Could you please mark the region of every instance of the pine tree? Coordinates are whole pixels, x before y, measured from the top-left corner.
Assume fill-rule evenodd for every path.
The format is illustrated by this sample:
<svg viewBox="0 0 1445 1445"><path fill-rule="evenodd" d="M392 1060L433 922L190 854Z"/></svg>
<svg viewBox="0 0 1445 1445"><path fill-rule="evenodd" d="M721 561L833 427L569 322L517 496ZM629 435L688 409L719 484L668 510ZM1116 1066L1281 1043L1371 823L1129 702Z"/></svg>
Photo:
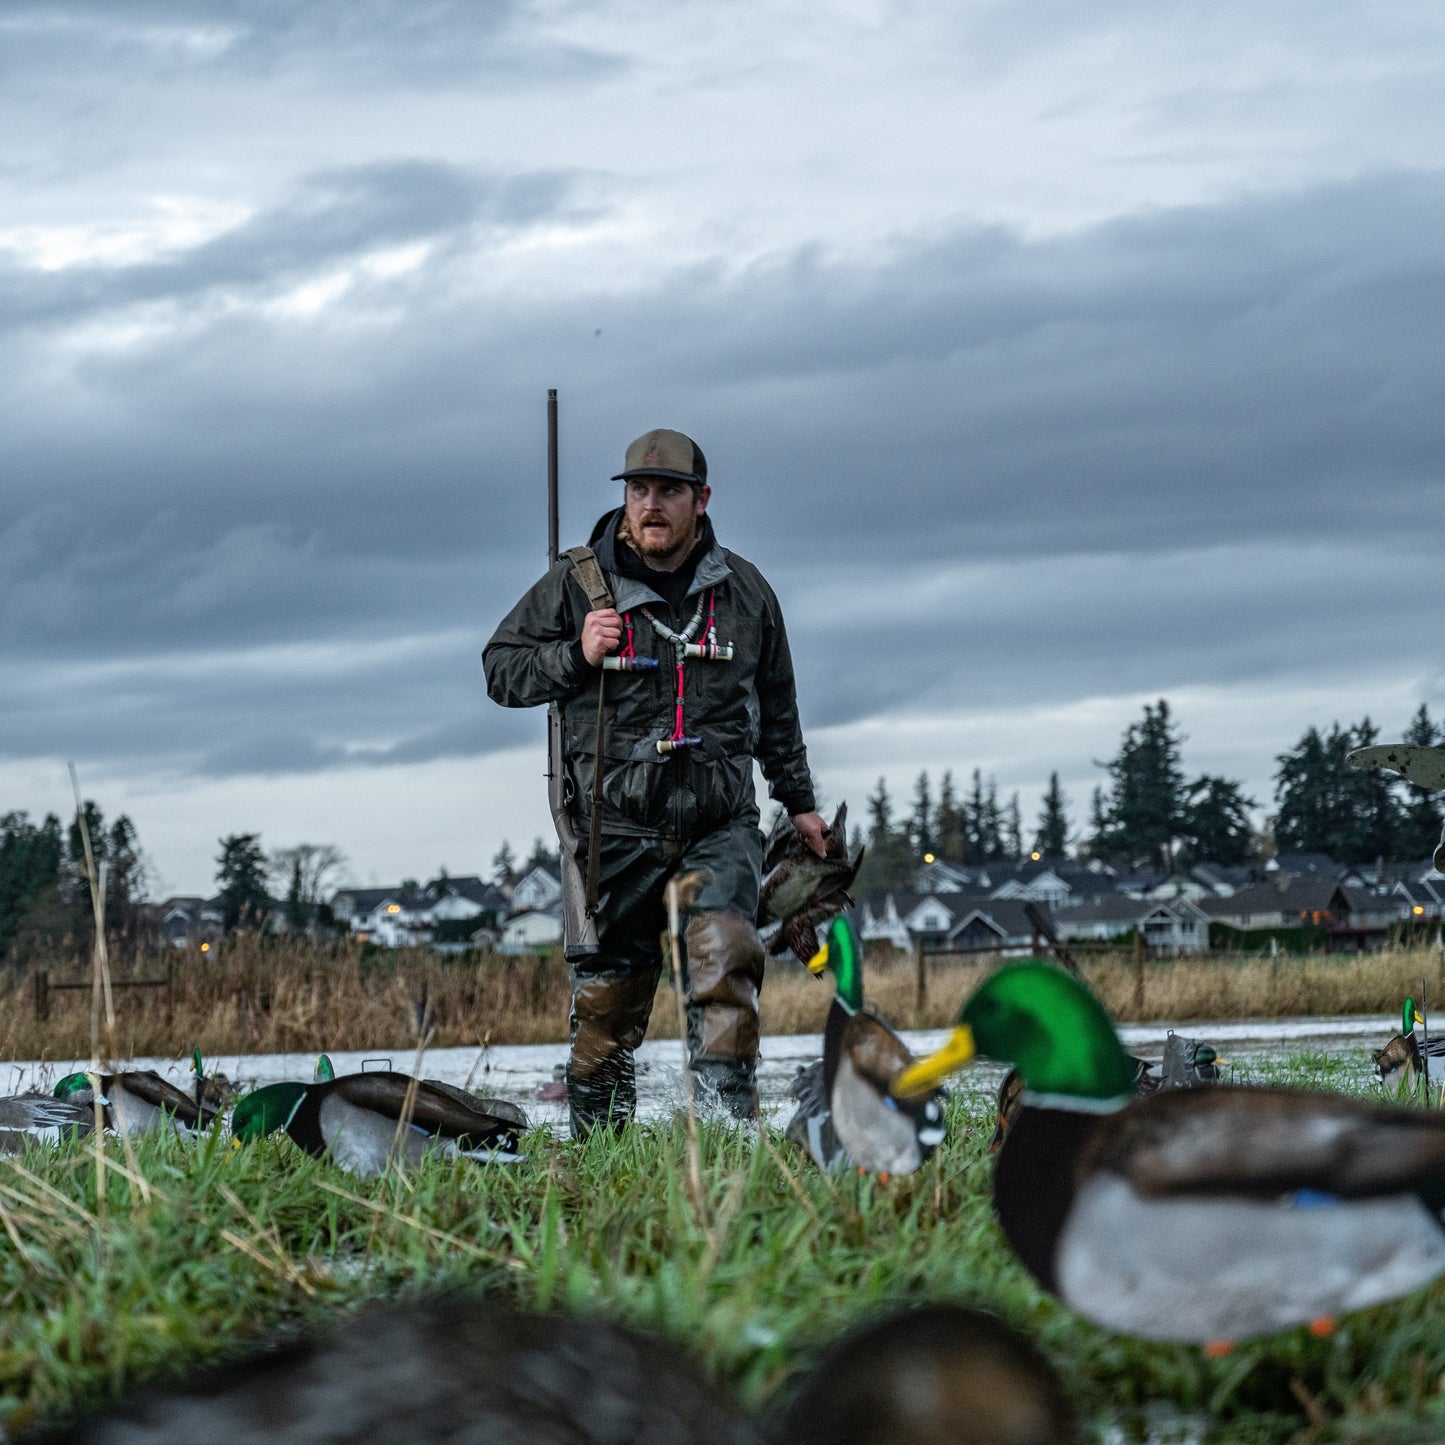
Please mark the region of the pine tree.
<svg viewBox="0 0 1445 1445"><path fill-rule="evenodd" d="M952 770L945 772L940 782L938 803L935 812L936 851L945 861L957 863L962 862L964 849L963 826L963 814L954 792Z"/></svg>
<svg viewBox="0 0 1445 1445"><path fill-rule="evenodd" d="M913 808L908 825L909 838L915 855L919 857L935 852L935 817L928 774L926 770L920 773L916 781Z"/></svg>
<svg viewBox="0 0 1445 1445"><path fill-rule="evenodd" d="M1359 770L1349 767L1345 757L1355 748L1372 744L1379 732L1368 718L1349 729L1334 723L1326 736L1311 726L1293 750L1277 758L1275 836L1280 852L1322 852L1344 864L1359 865L1395 857L1403 835L1403 812L1394 792L1395 780L1379 770Z"/></svg>
<svg viewBox="0 0 1445 1445"><path fill-rule="evenodd" d="M1185 797L1184 813L1185 852L1190 863L1212 862L1227 866L1242 864L1250 857L1253 840L1253 826L1249 810L1259 805L1254 799L1244 796L1241 782L1203 774L1188 786Z"/></svg>
<svg viewBox="0 0 1445 1445"><path fill-rule="evenodd" d="M1049 786L1043 798L1043 804L1037 827L1034 847L1044 858L1063 857L1066 851L1069 827L1066 812L1068 801L1060 786L1059 776L1056 771L1050 774Z"/></svg>
<svg viewBox="0 0 1445 1445"><path fill-rule="evenodd" d="M229 932L239 927L260 928L270 908L270 902L266 889L266 864L258 833L228 835L219 840L221 851L216 860L218 867L216 875L224 929Z"/></svg>
<svg viewBox="0 0 1445 1445"><path fill-rule="evenodd" d="M903 886L912 881L915 860L907 830L896 827L893 821L893 807L885 779L880 776L876 789L867 800L868 824L867 851L858 881L859 890L880 887L889 888Z"/></svg>
<svg viewBox="0 0 1445 1445"><path fill-rule="evenodd" d="M560 874L560 854L558 850L548 848L541 836L536 836L534 840L530 853L522 868L524 874L539 867L555 875Z"/></svg>
<svg viewBox="0 0 1445 1445"><path fill-rule="evenodd" d="M38 901L55 895L62 878L62 837L60 820L51 813L37 826L24 811L13 811L0 817L0 957L8 950L26 916Z"/></svg>
<svg viewBox="0 0 1445 1445"><path fill-rule="evenodd" d="M1167 700L1161 698L1155 706L1145 705L1143 720L1127 727L1118 755L1106 765L1111 778L1112 794L1108 804L1109 842L1112 852L1131 861L1148 861L1172 870L1174 842L1183 832L1184 779L1180 761L1182 738L1171 718Z"/></svg>
<svg viewBox="0 0 1445 1445"><path fill-rule="evenodd" d="M500 887L510 887L519 877L515 858L509 841L504 840L494 855L491 864L493 882Z"/></svg>
<svg viewBox="0 0 1445 1445"><path fill-rule="evenodd" d="M1022 828L1019 794L1015 791L1004 811L1002 834L1005 856L1011 859L1019 859L1023 853Z"/></svg>

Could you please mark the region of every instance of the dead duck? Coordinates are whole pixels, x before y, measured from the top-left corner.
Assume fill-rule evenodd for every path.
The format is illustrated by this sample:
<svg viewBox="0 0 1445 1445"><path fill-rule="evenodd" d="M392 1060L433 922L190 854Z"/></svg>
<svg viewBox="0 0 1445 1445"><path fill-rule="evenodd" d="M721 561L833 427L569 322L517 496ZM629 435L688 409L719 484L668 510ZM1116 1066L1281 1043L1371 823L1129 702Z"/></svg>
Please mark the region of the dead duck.
<svg viewBox="0 0 1445 1445"><path fill-rule="evenodd" d="M94 1127L94 1110L92 1105L42 1094L26 1094L0 1098L0 1154L17 1153L32 1145L56 1143L73 1134L90 1133Z"/></svg>
<svg viewBox="0 0 1445 1445"><path fill-rule="evenodd" d="M792 1445L887 1445L904 1439L911 1445L1073 1445L1079 1438L1076 1414L1057 1373L1040 1351L1014 1329L991 1314L949 1303L933 1303L896 1311L862 1326L828 1348L793 1391L775 1426L774 1439Z"/></svg>
<svg viewBox="0 0 1445 1445"><path fill-rule="evenodd" d="M883 1019L863 1007L862 948L850 919L840 913L830 923L823 943L807 962L811 972L833 971L837 987L825 1023L823 1059L803 1094L795 1093L801 1105L788 1129L789 1136L802 1143L824 1170L852 1166L881 1176L915 1172L945 1138L944 1093L938 1088L901 1102L890 1094L891 1082L914 1062L909 1049Z"/></svg>
<svg viewBox="0 0 1445 1445"><path fill-rule="evenodd" d="M821 858L808 847L786 816L780 814L765 848L756 922L766 939L765 947L771 956L780 956L789 950L802 962L818 952L818 929L853 903L848 890L853 886L866 851L862 847L850 858L847 845L847 806L844 802L838 807L827 835L827 855Z"/></svg>
<svg viewBox="0 0 1445 1445"><path fill-rule="evenodd" d="M378 1176L392 1160L413 1166L432 1154L484 1163L510 1163L523 1158L516 1146L523 1127L484 1108L482 1101L450 1086L441 1086L393 1071L376 1071L335 1077L313 1083L285 1082L260 1087L239 1100L232 1111L232 1133L239 1144L282 1130L301 1148L316 1158L326 1158L364 1179Z"/></svg>
<svg viewBox="0 0 1445 1445"><path fill-rule="evenodd" d="M196 1445L197 1441L225 1441L229 1445L267 1445L283 1439L334 1445L361 1440L418 1442L503 1441L517 1445L766 1445L764 1435L686 1354L664 1341L600 1319L519 1313L478 1299L450 1296L421 1303L373 1305L321 1336L287 1339L258 1354L198 1373L178 1384L157 1386L103 1413L70 1423L40 1438L50 1445Z"/></svg>
<svg viewBox="0 0 1445 1445"><path fill-rule="evenodd" d="M203 1107L192 1097L151 1070L132 1070L96 1076L86 1072L71 1073L58 1081L53 1091L55 1097L88 1106L94 1102L93 1082L98 1076L106 1128L130 1135L158 1130L188 1133L209 1128L220 1111L211 1107Z"/></svg>
<svg viewBox="0 0 1445 1445"><path fill-rule="evenodd" d="M1220 1343L1281 1330L1409 1294L1445 1272L1445 1116L1305 1090L1250 1087L1168 1091L1137 1099L1133 1066L1102 1006L1079 980L1038 959L1004 967L978 987L963 1007L949 1044L893 1081L895 1095L927 1090L977 1054L1015 1064L1025 1084L1024 1103L998 1154L993 1189L996 1216L1013 1249L1040 1285L1094 1323L1147 1338Z"/></svg>

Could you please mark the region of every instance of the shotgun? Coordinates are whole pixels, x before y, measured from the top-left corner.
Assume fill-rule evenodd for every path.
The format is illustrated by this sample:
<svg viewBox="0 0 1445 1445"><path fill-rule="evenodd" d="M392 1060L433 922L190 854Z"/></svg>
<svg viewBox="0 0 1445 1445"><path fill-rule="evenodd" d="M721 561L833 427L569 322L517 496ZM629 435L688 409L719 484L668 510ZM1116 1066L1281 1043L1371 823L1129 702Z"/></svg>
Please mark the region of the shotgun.
<svg viewBox="0 0 1445 1445"><path fill-rule="evenodd" d="M553 702L548 709L548 748L547 773L549 805L558 840L565 955L570 959L596 954L600 949L596 921L588 905L586 881L578 855L579 844L565 794L564 738L560 703ZM548 566L555 564L559 557L558 428L557 389L548 388L547 405Z"/></svg>

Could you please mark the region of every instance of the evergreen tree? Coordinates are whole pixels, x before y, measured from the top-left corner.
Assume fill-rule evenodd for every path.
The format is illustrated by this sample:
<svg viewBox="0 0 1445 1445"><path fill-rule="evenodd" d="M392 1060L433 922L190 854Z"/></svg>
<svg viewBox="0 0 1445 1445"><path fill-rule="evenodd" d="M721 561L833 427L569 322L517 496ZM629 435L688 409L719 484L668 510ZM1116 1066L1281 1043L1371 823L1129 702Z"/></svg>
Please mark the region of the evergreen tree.
<svg viewBox="0 0 1445 1445"><path fill-rule="evenodd" d="M260 927L269 911L270 902L266 889L266 862L258 833L230 835L219 840L221 851L216 860L218 867L216 879L218 885L223 927L228 933L239 927Z"/></svg>
<svg viewBox="0 0 1445 1445"><path fill-rule="evenodd" d="M908 825L909 838L916 857L935 852L935 817L928 774L926 770L920 773L916 781L913 808Z"/></svg>
<svg viewBox="0 0 1445 1445"><path fill-rule="evenodd" d="M62 858L62 838L60 820L51 813L39 825L32 823L25 811L13 811L0 817L0 955L8 950L28 912L40 900L54 895L61 882Z"/></svg>
<svg viewBox="0 0 1445 1445"><path fill-rule="evenodd" d="M913 879L915 859L906 829L896 827L893 820L893 805L884 778L880 777L875 791L867 800L868 822L867 851L858 881L859 889L906 886Z"/></svg>
<svg viewBox="0 0 1445 1445"><path fill-rule="evenodd" d="M1019 794L1016 790L1011 796L1009 803L1004 811L1002 833L1006 857L1016 860L1023 855L1022 827Z"/></svg>
<svg viewBox="0 0 1445 1445"><path fill-rule="evenodd" d="M1113 853L1113 831L1109 816L1109 811L1102 786L1095 786L1091 797L1089 829L1084 849L1089 857L1100 859L1108 858Z"/></svg>
<svg viewBox="0 0 1445 1445"><path fill-rule="evenodd" d="M1322 852L1342 863L1356 866L1394 857L1403 835L1403 812L1394 792L1395 780L1379 770L1359 770L1349 767L1345 758L1354 748L1373 744L1379 733L1367 717L1361 724L1342 729L1337 721L1323 737L1317 728L1310 727L1293 750L1277 757L1275 837L1280 852Z"/></svg>
<svg viewBox="0 0 1445 1445"><path fill-rule="evenodd" d="M1060 786L1059 776L1056 771L1050 774L1049 786L1043 798L1043 804L1038 823L1034 847L1044 858L1063 857L1066 851L1069 827L1066 812L1068 801Z"/></svg>
<svg viewBox="0 0 1445 1445"><path fill-rule="evenodd" d="M519 877L515 858L509 841L504 840L498 849L492 860L492 880L499 887L510 887Z"/></svg>
<svg viewBox="0 0 1445 1445"><path fill-rule="evenodd" d="M304 895L304 885L300 860L293 861L291 876L285 899L284 914L287 925L295 933L303 933L309 925L309 912Z"/></svg>
<svg viewBox="0 0 1445 1445"><path fill-rule="evenodd" d="M1180 762L1182 740L1164 698L1154 706L1145 705L1143 719L1127 727L1118 755L1106 765L1111 778L1112 794L1107 804L1108 847L1111 852L1130 861L1148 861L1172 870L1174 842L1183 832L1184 778Z"/></svg>
<svg viewBox="0 0 1445 1445"><path fill-rule="evenodd" d="M539 866L554 875L560 875L560 852L555 849L549 849L541 836L537 836L534 840L530 853L521 870L524 874Z"/></svg>
<svg viewBox="0 0 1445 1445"><path fill-rule="evenodd" d="M1186 790L1184 809L1184 828L1187 858L1190 863L1209 862L1232 866L1247 862L1252 850L1253 830L1250 809L1258 806L1255 800L1244 796L1240 782L1202 774Z"/></svg>
<svg viewBox="0 0 1445 1445"><path fill-rule="evenodd" d="M963 828L964 819L962 810L955 796L951 770L944 773L940 783L939 798L935 813L936 853L946 861L957 863L963 860L964 845Z"/></svg>

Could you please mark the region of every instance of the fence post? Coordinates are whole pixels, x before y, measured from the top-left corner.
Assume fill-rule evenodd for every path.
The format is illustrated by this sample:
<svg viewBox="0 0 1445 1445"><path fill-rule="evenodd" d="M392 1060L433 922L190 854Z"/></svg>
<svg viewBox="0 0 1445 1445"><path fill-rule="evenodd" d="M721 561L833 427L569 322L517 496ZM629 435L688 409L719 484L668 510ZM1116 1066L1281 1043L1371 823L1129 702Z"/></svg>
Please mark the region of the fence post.
<svg viewBox="0 0 1445 1445"><path fill-rule="evenodd" d="M921 938L914 938L913 943L914 960L916 973L915 986L915 1011L921 1026L922 1015L927 1003L927 974L924 951Z"/></svg>
<svg viewBox="0 0 1445 1445"><path fill-rule="evenodd" d="M174 1014L174 989L175 963L172 955L167 955L166 960L165 985L165 1021L168 1028L172 1025Z"/></svg>
<svg viewBox="0 0 1445 1445"><path fill-rule="evenodd" d="M37 1022L46 1022L48 1018L48 971L43 969L36 969L34 975L34 991L35 1013Z"/></svg>

